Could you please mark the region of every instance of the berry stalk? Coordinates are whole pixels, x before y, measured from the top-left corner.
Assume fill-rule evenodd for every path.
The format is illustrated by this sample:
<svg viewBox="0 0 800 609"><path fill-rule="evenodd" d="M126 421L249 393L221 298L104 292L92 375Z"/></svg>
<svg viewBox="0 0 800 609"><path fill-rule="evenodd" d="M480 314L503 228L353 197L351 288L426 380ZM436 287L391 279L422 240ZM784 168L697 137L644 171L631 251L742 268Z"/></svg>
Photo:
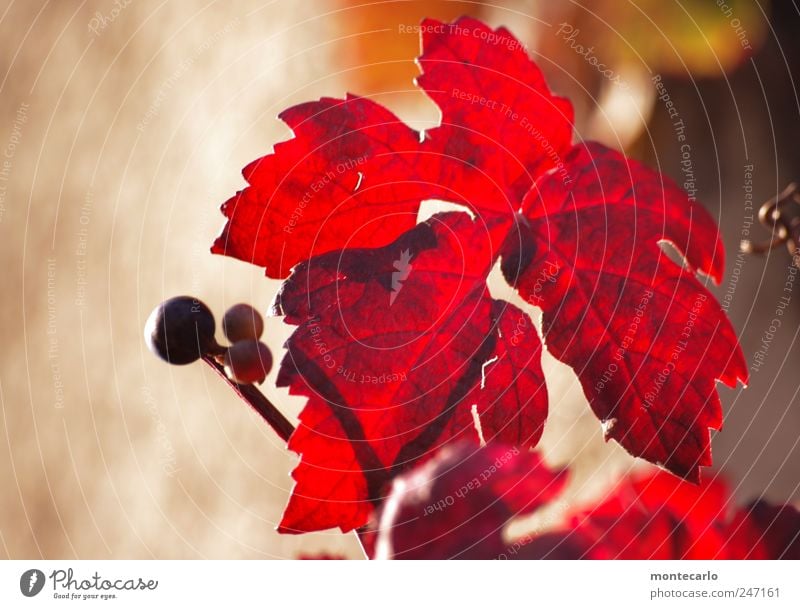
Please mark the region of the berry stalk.
<svg viewBox="0 0 800 609"><path fill-rule="evenodd" d="M202 356L203 360L214 369L239 396L253 408L278 435L286 443L294 430L292 423L279 411L277 407L252 384L239 384L229 378L224 368L213 355L207 354Z"/></svg>

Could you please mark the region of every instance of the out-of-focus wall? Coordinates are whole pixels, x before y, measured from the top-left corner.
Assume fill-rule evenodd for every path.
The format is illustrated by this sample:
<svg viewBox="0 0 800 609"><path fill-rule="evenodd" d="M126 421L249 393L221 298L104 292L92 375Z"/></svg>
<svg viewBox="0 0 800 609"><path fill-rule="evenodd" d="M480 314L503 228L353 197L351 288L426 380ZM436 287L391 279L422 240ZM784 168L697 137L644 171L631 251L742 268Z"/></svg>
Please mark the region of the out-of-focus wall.
<svg viewBox="0 0 800 609"><path fill-rule="evenodd" d="M143 323L153 305L180 292L200 295L220 317L227 305L242 300L266 309L275 290L259 269L209 254L209 247L223 222L217 206L243 184L239 169L289 132L274 116L286 105L342 90L341 81L331 77L331 26L313 2L215 2L200 4L132 0L119 2L13 2L0 22L2 74L2 145L16 137L0 226L5 293L2 299L2 447L0 451L0 554L15 558L162 557L287 557L321 548L359 555L352 537L325 533L302 538L278 535L273 530L292 483L288 475L294 461L266 426L202 364L173 369L152 357L142 341ZM268 321L272 347L277 348L288 333L280 320ZM280 401L294 414L299 405L281 395Z"/></svg>

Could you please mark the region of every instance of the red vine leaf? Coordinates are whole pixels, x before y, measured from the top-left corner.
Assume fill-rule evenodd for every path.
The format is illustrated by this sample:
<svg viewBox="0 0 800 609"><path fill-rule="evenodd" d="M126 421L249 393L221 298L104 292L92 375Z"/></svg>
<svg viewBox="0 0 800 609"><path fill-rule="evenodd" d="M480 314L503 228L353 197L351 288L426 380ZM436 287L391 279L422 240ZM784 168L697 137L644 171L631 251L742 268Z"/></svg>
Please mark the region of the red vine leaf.
<svg viewBox="0 0 800 609"><path fill-rule="evenodd" d="M289 386L292 393L310 397L288 446L303 457L293 475L297 482L279 530L301 532L338 526L346 531L363 525L388 490L387 484L394 476L456 438L479 439L478 427L488 441L500 437L528 447L538 441L546 413L546 398L539 361L541 348L535 337L512 346L502 334L520 321L531 329L531 321L519 308L491 299L484 279L494 260L486 245L485 229L461 212L435 216L383 249L344 250L315 258L298 266L279 294L275 309L298 327L285 346L289 348L278 377L278 386ZM408 258L406 271L398 271L396 262ZM404 276L402 283L392 282L398 272ZM472 405L482 422L476 427Z"/></svg>
<svg viewBox="0 0 800 609"><path fill-rule="evenodd" d="M663 472L656 471L645 475L633 475L621 481L605 500L593 507L578 511L572 515L564 531L547 536L547 544L537 540L518 550L517 558L538 558L557 557L605 559L733 559L797 559L800 555L800 513L791 505L776 506L760 501L748 507L740 508L736 506L725 483L718 477L698 485L690 484ZM570 548L570 556L562 555L565 548Z"/></svg>
<svg viewBox="0 0 800 609"><path fill-rule="evenodd" d="M249 186L222 207L229 221L212 250L263 265L271 277L285 277L293 266L275 309L298 328L288 341L278 381L309 400L289 446L303 457L293 475L297 482L280 530L297 532L337 526L347 531L366 523L394 476L456 438L495 440L530 446L538 440L546 414L546 393L539 365L540 343L525 312L489 297L485 280L496 263L526 301L541 308L548 350L574 368L605 431L633 454L661 464L676 474L697 482L700 466L711 464L709 428L719 429L723 420L715 380L731 384L747 378L745 361L728 319L694 274L697 270L720 280L724 255L717 228L708 213L663 176L595 143L572 146L572 110L569 102L553 95L521 45L503 28L496 30L464 17L452 24L424 21L421 86L442 111L442 124L420 135L376 103L355 96L300 105L282 114L296 136L244 170ZM447 214L417 225L419 202L432 197L465 205L475 217ZM686 257L685 268L671 261L658 244L667 240Z"/></svg>
<svg viewBox="0 0 800 609"><path fill-rule="evenodd" d="M223 204L222 210L229 221L212 247L212 252L225 254L264 267L270 277L285 278L292 267L314 255L345 247L365 247L386 244L415 225L419 201L425 196L434 197L436 193L428 194L424 184L412 182L398 183L397 177L415 174L418 161L419 134L404 124L388 110L369 99L349 95L343 100L327 98L286 109L280 116L293 131L296 138L276 145L274 152L251 163L242 172L250 185ZM350 235L353 226L362 227L357 236Z"/></svg>
<svg viewBox="0 0 800 609"><path fill-rule="evenodd" d="M504 556L506 545L503 535L506 525L512 518L529 514L551 501L560 493L566 481L566 474L548 469L536 453L522 451L510 445L494 444L481 449L470 443L459 443L445 448L435 458L394 481L391 495L382 512L377 541L377 557L396 559L496 559Z"/></svg>
<svg viewBox="0 0 800 609"><path fill-rule="evenodd" d="M758 500L741 509L733 520L728 548L732 558L800 560L800 512L793 504L775 505L763 500Z"/></svg>
<svg viewBox="0 0 800 609"><path fill-rule="evenodd" d="M289 108L279 116L293 130L295 138L276 145L273 153L250 163L242 173L250 185L223 204L222 211L229 220L211 250L265 267L268 277L285 278L295 264L336 249L384 246L415 225L419 203L424 199L452 199L488 216L492 213L512 213L538 173L551 167L570 146L573 112L568 101L551 95L538 68L527 56L522 46L503 29L494 31L478 21L465 17L452 24L461 34L425 36L425 54L419 59L426 72L419 82L443 112L443 125L420 136L383 106L352 94L343 99L326 98ZM479 103L489 94L497 105L514 109L499 115ZM425 30L450 29L452 25L426 19ZM496 37L502 43L486 44L488 37Z"/></svg>
<svg viewBox="0 0 800 609"><path fill-rule="evenodd" d="M316 554L310 553L303 553L298 555L297 559L302 560L347 560L345 556L341 555L324 552L321 552Z"/></svg>
<svg viewBox="0 0 800 609"><path fill-rule="evenodd" d="M449 196L479 212L488 223L494 214L502 214L506 220L519 208L519 203L538 176L559 166L561 157L572 147L573 110L570 102L551 93L538 66L530 59L523 45L504 28L493 30L477 20L464 17L450 25L429 19L422 22L422 54L418 60L423 73L416 82L442 111L441 125L426 132L425 150L430 152L435 161L430 163L429 179L446 188Z"/></svg>
<svg viewBox="0 0 800 609"><path fill-rule="evenodd" d="M767 560L800 558L800 512L792 505L773 505L761 499L746 507L737 507L724 481L718 476L696 486L662 471L639 472L626 476L598 503L561 514L553 509L545 520L561 521L552 531L544 533L533 531L508 543L502 535L509 521L552 503L562 492L566 473L555 473L544 466L535 453L525 453L499 443L480 449L462 443L445 449L431 461L396 479L381 514L377 546L378 557L400 559L428 558L437 559L540 559L731 560L752 559Z"/></svg>
<svg viewBox="0 0 800 609"><path fill-rule="evenodd" d="M747 368L734 331L721 308L694 275L696 269L721 280L723 252L717 228L707 212L664 176L597 144L577 145L566 158L567 184L556 173L544 177L523 202L524 247L511 251L503 266L507 279L515 285L525 300L544 309L543 327L549 352L574 368L595 413L605 424L606 438L613 438L631 452L691 480L699 481L699 467L711 464L709 428L721 429L722 413L715 380L735 386L737 379L746 382ZM680 268L659 248L659 241L668 241L685 256L688 268Z"/></svg>

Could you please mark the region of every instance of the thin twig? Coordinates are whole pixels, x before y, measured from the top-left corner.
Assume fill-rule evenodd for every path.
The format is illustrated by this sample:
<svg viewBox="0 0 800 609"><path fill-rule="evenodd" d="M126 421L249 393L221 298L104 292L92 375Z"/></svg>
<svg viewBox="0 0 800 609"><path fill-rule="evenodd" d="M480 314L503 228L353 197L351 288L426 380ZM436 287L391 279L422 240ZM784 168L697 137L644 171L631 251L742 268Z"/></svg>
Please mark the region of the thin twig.
<svg viewBox="0 0 800 609"><path fill-rule="evenodd" d="M280 412L276 406L253 385L238 384L229 378L225 372L224 367L211 355L205 355L202 359L213 368L243 400L249 404L279 436L283 441L288 443L289 438L295 429L291 422Z"/></svg>

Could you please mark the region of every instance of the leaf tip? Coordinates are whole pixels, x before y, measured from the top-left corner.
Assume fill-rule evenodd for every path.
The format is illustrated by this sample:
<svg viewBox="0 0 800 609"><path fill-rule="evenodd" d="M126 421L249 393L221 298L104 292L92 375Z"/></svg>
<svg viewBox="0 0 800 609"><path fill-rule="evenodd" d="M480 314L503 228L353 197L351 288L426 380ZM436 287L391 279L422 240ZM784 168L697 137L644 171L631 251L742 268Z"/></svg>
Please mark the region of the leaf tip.
<svg viewBox="0 0 800 609"><path fill-rule="evenodd" d="M226 224L219 236L215 239L210 248L210 253L218 255L225 255L227 250L228 236L228 225Z"/></svg>

